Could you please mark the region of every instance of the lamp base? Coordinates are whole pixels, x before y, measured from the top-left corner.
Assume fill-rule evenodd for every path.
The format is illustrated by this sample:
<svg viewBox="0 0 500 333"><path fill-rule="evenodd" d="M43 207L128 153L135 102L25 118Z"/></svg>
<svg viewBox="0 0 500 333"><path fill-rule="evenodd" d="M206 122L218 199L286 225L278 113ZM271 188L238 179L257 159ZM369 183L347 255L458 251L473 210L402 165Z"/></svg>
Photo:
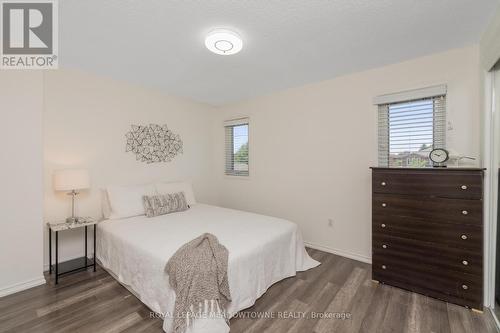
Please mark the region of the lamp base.
<svg viewBox="0 0 500 333"><path fill-rule="evenodd" d="M66 223L78 223L80 220L80 218L76 217L69 217L66 219Z"/></svg>

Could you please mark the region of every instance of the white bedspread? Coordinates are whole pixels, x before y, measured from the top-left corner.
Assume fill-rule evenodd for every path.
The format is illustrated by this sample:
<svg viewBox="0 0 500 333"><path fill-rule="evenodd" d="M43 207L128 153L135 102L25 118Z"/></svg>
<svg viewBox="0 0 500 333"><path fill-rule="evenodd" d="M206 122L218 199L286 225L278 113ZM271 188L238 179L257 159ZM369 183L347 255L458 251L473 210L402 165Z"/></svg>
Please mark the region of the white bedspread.
<svg viewBox="0 0 500 333"><path fill-rule="evenodd" d="M132 289L145 304L155 312L166 314L163 328L166 333L171 332L172 320L171 316L175 301L175 293L170 287L167 275L164 271L166 263L180 246L206 232L214 234L229 252L228 276L232 299L228 311L231 316L244 309L250 307L274 283L302 271L315 267L320 264L306 253L300 231L295 223L281 219L202 204L196 204L187 211L151 218L143 216L124 219L104 221L98 225L97 240L97 256L104 267L114 273L121 283ZM228 332L227 326L221 318L195 321L195 325L190 327L189 332Z"/></svg>

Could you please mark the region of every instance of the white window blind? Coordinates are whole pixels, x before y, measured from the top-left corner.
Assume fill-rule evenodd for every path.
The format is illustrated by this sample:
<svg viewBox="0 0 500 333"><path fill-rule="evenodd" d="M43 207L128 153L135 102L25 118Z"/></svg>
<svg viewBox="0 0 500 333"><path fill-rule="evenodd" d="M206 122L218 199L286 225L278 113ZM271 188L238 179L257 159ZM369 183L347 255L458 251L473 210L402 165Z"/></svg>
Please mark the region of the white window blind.
<svg viewBox="0 0 500 333"><path fill-rule="evenodd" d="M233 176L249 176L249 118L241 118L239 119L229 120L224 123L225 133L225 174Z"/></svg>
<svg viewBox="0 0 500 333"><path fill-rule="evenodd" d="M426 98L382 104L378 105L378 126L379 166L400 167L423 167L430 166L429 153L433 148L446 148L446 95L440 95Z"/></svg>

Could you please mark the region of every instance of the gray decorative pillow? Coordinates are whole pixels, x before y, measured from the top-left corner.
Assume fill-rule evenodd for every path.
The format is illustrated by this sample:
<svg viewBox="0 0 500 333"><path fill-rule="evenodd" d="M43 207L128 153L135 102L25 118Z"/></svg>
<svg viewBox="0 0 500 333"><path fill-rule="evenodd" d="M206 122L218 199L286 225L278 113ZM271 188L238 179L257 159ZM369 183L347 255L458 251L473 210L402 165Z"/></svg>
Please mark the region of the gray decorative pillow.
<svg viewBox="0 0 500 333"><path fill-rule="evenodd" d="M147 217L153 217L167 214L175 212L179 212L187 210L189 207L186 200L184 192L177 192L175 193L165 194L150 196L143 196L143 203L145 211Z"/></svg>

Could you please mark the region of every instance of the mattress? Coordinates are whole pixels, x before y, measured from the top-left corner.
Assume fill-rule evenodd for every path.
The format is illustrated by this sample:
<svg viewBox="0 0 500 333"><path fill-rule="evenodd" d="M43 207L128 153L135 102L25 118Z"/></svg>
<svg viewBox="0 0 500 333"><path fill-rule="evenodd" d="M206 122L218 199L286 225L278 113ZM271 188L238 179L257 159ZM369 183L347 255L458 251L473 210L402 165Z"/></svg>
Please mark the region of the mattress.
<svg viewBox="0 0 500 333"><path fill-rule="evenodd" d="M213 233L229 251L228 266L228 277L232 300L226 311L231 317L239 311L249 307L273 284L285 278L295 275L297 271L302 271L318 266L318 262L309 257L305 249L300 231L297 225L287 220L208 205L202 204L195 204L187 211L150 218L144 216L104 221L98 225L97 240L97 257L105 269L109 270L120 282L133 291L136 296L153 311L164 315L164 331L170 333L173 321L172 315L175 302L175 291L169 286L168 276L164 270L166 263L179 247L204 233ZM230 331L222 318L207 318L194 321L187 332L225 332Z"/></svg>

